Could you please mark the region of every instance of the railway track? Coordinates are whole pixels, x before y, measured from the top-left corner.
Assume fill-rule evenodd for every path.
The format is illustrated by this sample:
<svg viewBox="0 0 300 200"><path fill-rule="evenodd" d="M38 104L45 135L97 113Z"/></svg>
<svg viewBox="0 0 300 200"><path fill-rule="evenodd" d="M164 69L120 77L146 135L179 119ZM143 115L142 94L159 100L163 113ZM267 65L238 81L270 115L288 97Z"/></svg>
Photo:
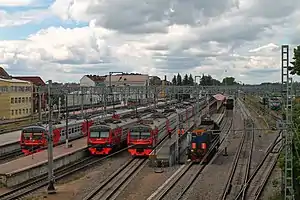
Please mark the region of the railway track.
<svg viewBox="0 0 300 200"><path fill-rule="evenodd" d="M263 190L278 160L282 148L281 139L281 133L279 133L277 137L274 141L268 148L266 152L264 157L253 172L253 173L242 189L239 192L234 199L235 200L258 200L261 196Z"/></svg>
<svg viewBox="0 0 300 200"><path fill-rule="evenodd" d="M12 200L23 199L24 197L25 196L30 194L39 189L44 187L48 185L48 174L46 174L36 178L33 180L16 187L10 191L2 194L0 194L0 199L3 200ZM56 181L64 178L81 170L86 168L100 163L108 158L120 153L128 149L129 148L124 148L124 149L102 158L96 157L86 157L86 158L60 169L54 170L54 174L55 178Z"/></svg>
<svg viewBox="0 0 300 200"><path fill-rule="evenodd" d="M208 165L202 165L205 159L206 159L217 144L217 142L215 142L212 146L208 152L204 157L199 164L190 163L182 166L169 180L151 195L147 200L163 200L174 199L174 195L175 195L175 199L178 200L182 199L195 182L201 173L205 168ZM220 142L221 145L225 140L228 135L229 132L232 125L232 117L225 122L221 129L225 131L224 135ZM215 156L219 155L221 151L219 151Z"/></svg>
<svg viewBox="0 0 300 200"><path fill-rule="evenodd" d="M10 152L6 154L0 156L0 164L2 164L10 161L20 157L23 156L24 156L21 150L22 149L17 149L17 150Z"/></svg>
<svg viewBox="0 0 300 200"><path fill-rule="evenodd" d="M253 149L254 137L254 124L251 118L250 112L247 110L243 104L240 104L241 110L244 116L246 129L243 133L243 135L236 154L230 170L229 176L226 184L220 199L221 200L231 199L237 194L244 184L246 184L249 178L251 165L251 161ZM246 196L244 190L242 193L242 198Z"/></svg>
<svg viewBox="0 0 300 200"><path fill-rule="evenodd" d="M114 173L98 186L89 194L82 200L91 200L95 199L100 200L116 199L120 193L121 192L120 188L125 188L128 184L139 172L142 169L146 163L147 159L143 158L143 159L132 158L126 163L122 166Z"/></svg>

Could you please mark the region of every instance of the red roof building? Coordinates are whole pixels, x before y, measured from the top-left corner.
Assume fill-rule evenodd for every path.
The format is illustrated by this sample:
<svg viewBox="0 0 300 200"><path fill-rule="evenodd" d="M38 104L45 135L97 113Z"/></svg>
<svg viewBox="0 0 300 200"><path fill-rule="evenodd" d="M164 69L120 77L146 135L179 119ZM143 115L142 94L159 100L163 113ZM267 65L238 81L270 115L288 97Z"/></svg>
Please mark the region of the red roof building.
<svg viewBox="0 0 300 200"><path fill-rule="evenodd" d="M217 94L213 96L217 101L224 101L226 98L227 97L221 94Z"/></svg>
<svg viewBox="0 0 300 200"><path fill-rule="evenodd" d="M13 77L13 78L25 81L29 81L29 82L33 83L34 86L43 86L47 85L45 83L40 77L36 76L15 76L17 77ZM39 110L39 95L36 87L34 87L33 92L32 98L33 102L33 108L34 112L38 112ZM45 109L47 100L47 95L48 94L44 93L42 94L41 95L41 109Z"/></svg>
<svg viewBox="0 0 300 200"><path fill-rule="evenodd" d="M35 86L43 86L47 85L45 83L40 77L36 76L15 76L17 77L12 77L16 79L32 82Z"/></svg>

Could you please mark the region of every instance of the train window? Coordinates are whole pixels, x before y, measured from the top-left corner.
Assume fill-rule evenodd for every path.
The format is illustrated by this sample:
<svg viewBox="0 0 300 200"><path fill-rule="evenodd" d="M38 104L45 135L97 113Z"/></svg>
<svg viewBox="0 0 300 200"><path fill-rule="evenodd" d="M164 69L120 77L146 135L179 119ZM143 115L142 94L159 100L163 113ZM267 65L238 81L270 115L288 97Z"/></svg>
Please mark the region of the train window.
<svg viewBox="0 0 300 200"><path fill-rule="evenodd" d="M73 133L71 132L71 128L68 129L68 134L69 134Z"/></svg>
<svg viewBox="0 0 300 200"><path fill-rule="evenodd" d="M109 130L100 130L98 131L91 131L90 134L90 138L108 138L109 136Z"/></svg>
<svg viewBox="0 0 300 200"><path fill-rule="evenodd" d="M74 128L72 128L72 133L74 133Z"/></svg>
<svg viewBox="0 0 300 200"><path fill-rule="evenodd" d="M42 139L43 135L43 133L32 133L32 140L38 140Z"/></svg>
<svg viewBox="0 0 300 200"><path fill-rule="evenodd" d="M61 132L61 136L64 136L65 134L65 130L62 130Z"/></svg>
<svg viewBox="0 0 300 200"><path fill-rule="evenodd" d="M23 137L25 140L29 140L31 136L31 133L24 133L23 131Z"/></svg>

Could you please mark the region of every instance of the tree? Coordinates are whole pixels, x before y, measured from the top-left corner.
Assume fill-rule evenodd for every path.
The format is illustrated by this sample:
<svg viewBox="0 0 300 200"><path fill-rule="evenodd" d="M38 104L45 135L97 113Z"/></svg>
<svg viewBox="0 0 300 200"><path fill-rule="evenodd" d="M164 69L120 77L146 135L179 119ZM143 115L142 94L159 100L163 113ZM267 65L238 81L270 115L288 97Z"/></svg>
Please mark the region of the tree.
<svg viewBox="0 0 300 200"><path fill-rule="evenodd" d="M174 85L177 85L176 75L175 74L172 80L172 84Z"/></svg>
<svg viewBox="0 0 300 200"><path fill-rule="evenodd" d="M190 74L189 77L188 81L189 79L188 83L189 81L189 85L192 85L190 86L194 85L194 80L192 74Z"/></svg>
<svg viewBox="0 0 300 200"><path fill-rule="evenodd" d="M183 80L183 85L189 85L189 81L188 76L186 73Z"/></svg>
<svg viewBox="0 0 300 200"><path fill-rule="evenodd" d="M178 86L182 85L182 78L180 74L178 73L177 77L176 81L177 79L177 84Z"/></svg>
<svg viewBox="0 0 300 200"><path fill-rule="evenodd" d="M294 49L294 53L293 60L291 63L293 66L292 65L289 69L291 70L291 74L293 75L297 74L296 75L300 76L300 45L298 46Z"/></svg>
<svg viewBox="0 0 300 200"><path fill-rule="evenodd" d="M234 85L238 83L235 82L235 78L233 77L225 77L222 82L222 84L227 85Z"/></svg>

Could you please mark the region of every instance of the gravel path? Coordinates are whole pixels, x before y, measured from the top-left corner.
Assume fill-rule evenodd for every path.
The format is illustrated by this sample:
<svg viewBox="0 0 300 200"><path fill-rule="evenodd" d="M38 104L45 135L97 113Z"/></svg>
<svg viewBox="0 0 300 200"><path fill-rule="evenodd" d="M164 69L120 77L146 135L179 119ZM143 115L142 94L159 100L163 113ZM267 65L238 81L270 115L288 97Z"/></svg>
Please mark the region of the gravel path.
<svg viewBox="0 0 300 200"><path fill-rule="evenodd" d="M176 166L167 168L163 168L164 172L162 173L155 173L155 169L146 165L129 184L125 189L125 190L121 192L119 196L116 200L145 200L163 184L168 178L172 176L172 174L181 166Z"/></svg>
<svg viewBox="0 0 300 200"><path fill-rule="evenodd" d="M55 200L59 199L66 200L81 200L90 192L101 182L105 180L110 175L125 163L130 157L127 151L126 151L118 155L108 159L100 164L84 171L79 172L76 174L72 175L65 179L56 183L57 194L51 195L46 195L45 189L37 191L37 193L33 195L37 200L46 198L49 200Z"/></svg>

